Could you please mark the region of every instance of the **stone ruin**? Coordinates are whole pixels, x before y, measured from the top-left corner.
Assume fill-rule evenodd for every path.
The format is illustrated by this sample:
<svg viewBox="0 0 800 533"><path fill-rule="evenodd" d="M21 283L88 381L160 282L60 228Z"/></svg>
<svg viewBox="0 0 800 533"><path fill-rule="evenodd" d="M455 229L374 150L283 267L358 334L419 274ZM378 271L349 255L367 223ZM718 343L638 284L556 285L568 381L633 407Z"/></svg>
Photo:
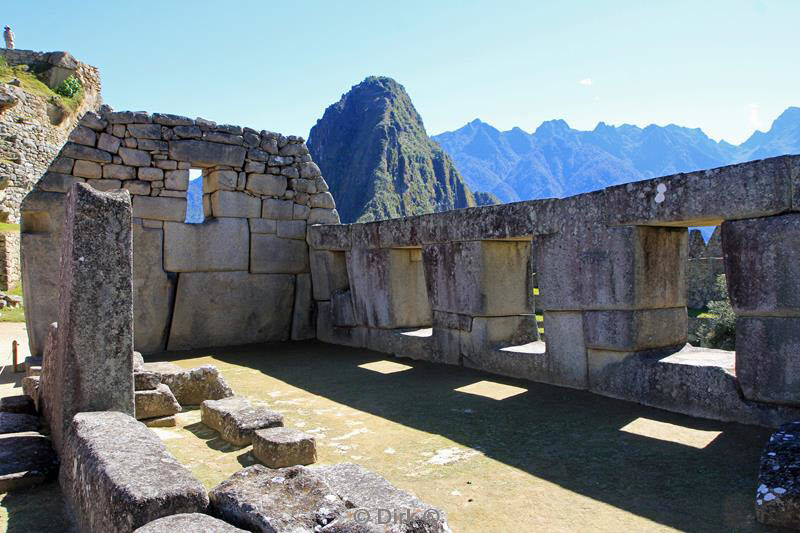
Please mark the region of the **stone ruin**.
<svg viewBox="0 0 800 533"><path fill-rule="evenodd" d="M70 264L58 262L57 244L108 234L108 223L77 235L70 205L80 198L101 198L119 214L128 209L126 193L91 193L91 189L130 192L132 264L130 286L132 305L111 309L112 320L131 315L132 345L98 351L108 332L100 326L80 357L125 357L135 349L146 352L309 338L578 389L700 417L774 427L800 418L800 299L800 156L788 156L631 183L563 199L538 200L360 224L340 225L328 188L300 139L169 115L109 111L101 116L89 114L23 205L22 251L31 349L42 351L49 323L59 320L58 339L71 337L63 290L57 318L51 307ZM737 317L736 353L697 349L687 345L687 227L720 225L721 247L730 300ZM215 516L243 528L265 530L271 502L288 488L270 486L271 470L258 465L240 471L208 495ZM276 414L235 397L204 404L204 420L232 441L270 439L271 446L298 445L305 437L267 430L283 424ZM166 453L129 416L104 411L130 412L131 376L126 365L124 386L99 394L109 401L87 414L88 405L77 402L68 438L92 442L108 440L109 426L130 428L131 438L153 441L152 454ZM344 480L360 479L354 470L341 466L338 476L303 466L289 467L284 476L318 496L330 491L345 500ZM203 170L205 223L185 225L186 184L190 167ZM334 496L333 517L319 517L320 499L298 502L305 525L346 523ZM204 512L205 501L189 480L179 482L182 501L195 502L161 514ZM79 481L112 494L126 486L129 465L116 468L117 478ZM791 509L799 494L787 492L759 498ZM113 457L111 442L100 459L70 451L73 464ZM270 495L255 512L249 502L266 489ZM76 482L61 470L66 493L78 491ZM376 505L375 498L354 496L354 507ZM761 512L761 519L780 524L780 512ZM74 379L76 397L93 385ZM536 313L542 313L544 334L540 334ZM125 408L109 407L124 395ZM402 498L387 488L382 498ZM142 451L141 464L154 456ZM47 382L42 378L47 413Z"/></svg>

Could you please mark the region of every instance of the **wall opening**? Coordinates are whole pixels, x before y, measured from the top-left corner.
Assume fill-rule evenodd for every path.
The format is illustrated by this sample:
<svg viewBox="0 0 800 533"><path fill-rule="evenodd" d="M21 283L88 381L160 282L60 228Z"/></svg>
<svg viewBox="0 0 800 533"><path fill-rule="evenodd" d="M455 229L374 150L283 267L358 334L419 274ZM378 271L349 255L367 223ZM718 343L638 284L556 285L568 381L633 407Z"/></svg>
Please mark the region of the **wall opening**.
<svg viewBox="0 0 800 533"><path fill-rule="evenodd" d="M202 170L198 169L189 169L189 184L187 194L187 205L185 223L190 224L200 224L204 222L205 218L203 203L203 179Z"/></svg>
<svg viewBox="0 0 800 533"><path fill-rule="evenodd" d="M690 228L688 243L686 277L688 324L688 340L693 346L728 350L734 350L735 334L735 320L728 297L719 226Z"/></svg>

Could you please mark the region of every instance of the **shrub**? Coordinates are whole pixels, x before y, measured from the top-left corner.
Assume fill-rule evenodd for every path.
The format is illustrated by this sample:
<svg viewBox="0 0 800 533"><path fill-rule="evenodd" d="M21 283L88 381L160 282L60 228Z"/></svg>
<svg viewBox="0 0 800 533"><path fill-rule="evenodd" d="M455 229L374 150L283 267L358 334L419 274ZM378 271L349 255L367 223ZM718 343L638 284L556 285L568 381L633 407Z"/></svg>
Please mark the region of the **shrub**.
<svg viewBox="0 0 800 533"><path fill-rule="evenodd" d="M56 87L55 91L57 94L66 98L71 98L77 94L82 87L80 82L75 76L71 75Z"/></svg>
<svg viewBox="0 0 800 533"><path fill-rule="evenodd" d="M720 274L716 280L716 289L718 294L724 295L724 299L708 302L709 314L713 316L698 330L698 335L701 339L704 346L726 350L735 350L736 323L736 316L730 304L728 297L725 274Z"/></svg>

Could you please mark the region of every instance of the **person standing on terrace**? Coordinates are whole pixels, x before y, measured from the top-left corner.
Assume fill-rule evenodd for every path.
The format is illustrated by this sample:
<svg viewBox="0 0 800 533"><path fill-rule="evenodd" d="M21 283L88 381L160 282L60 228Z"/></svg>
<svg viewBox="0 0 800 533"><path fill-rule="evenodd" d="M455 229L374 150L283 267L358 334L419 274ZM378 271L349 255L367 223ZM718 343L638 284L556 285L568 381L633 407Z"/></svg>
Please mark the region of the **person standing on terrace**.
<svg viewBox="0 0 800 533"><path fill-rule="evenodd" d="M8 49L14 49L14 35L11 30L10 26L5 26L4 31L5 47Z"/></svg>

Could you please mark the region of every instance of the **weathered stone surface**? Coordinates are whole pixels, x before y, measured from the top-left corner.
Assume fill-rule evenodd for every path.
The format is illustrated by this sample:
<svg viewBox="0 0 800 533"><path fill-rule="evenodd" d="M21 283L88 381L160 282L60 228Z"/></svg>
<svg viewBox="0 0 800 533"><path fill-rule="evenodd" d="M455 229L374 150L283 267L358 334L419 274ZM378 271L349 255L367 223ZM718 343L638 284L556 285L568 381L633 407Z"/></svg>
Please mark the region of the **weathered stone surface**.
<svg viewBox="0 0 800 533"><path fill-rule="evenodd" d="M235 527L223 521L205 514L197 513L190 513L186 514L179 514L160 518L146 525L136 529L134 533L246 533L246 531Z"/></svg>
<svg viewBox="0 0 800 533"><path fill-rule="evenodd" d="M113 154L117 153L121 143L120 139L104 132L100 134L100 136L97 145L99 149L109 152Z"/></svg>
<svg viewBox="0 0 800 533"><path fill-rule="evenodd" d="M189 170L172 170L166 172L164 177L166 188L175 190L184 191L188 190L189 178Z"/></svg>
<svg viewBox="0 0 800 533"><path fill-rule="evenodd" d="M175 275L165 272L163 268L163 259L164 239L162 229L144 227L138 224L133 224L133 251L134 331L134 343L137 350L146 353L154 353L165 349L176 283Z"/></svg>
<svg viewBox="0 0 800 533"><path fill-rule="evenodd" d="M348 508L361 508L369 511L374 523L378 521L378 509L389 510L392 515L396 512L399 516L406 515L412 518L408 521L402 521L402 526L395 531L422 531L434 533L449 533L446 516L444 512L423 502L412 495L395 487L384 478L359 465L351 463L341 463L336 465L316 467L308 469L321 476L332 490L344 501Z"/></svg>
<svg viewBox="0 0 800 533"><path fill-rule="evenodd" d="M310 270L308 259L308 245L303 241L292 239L283 239L274 235L260 234L252 234L250 241L250 271L254 273L290 274L306 272Z"/></svg>
<svg viewBox="0 0 800 533"><path fill-rule="evenodd" d="M722 237L731 305L738 315L771 315L800 316L800 213L791 213L783 215L754 219L728 221L722 224Z"/></svg>
<svg viewBox="0 0 800 533"><path fill-rule="evenodd" d="M78 160L94 161L100 163L112 163L112 158L111 154L103 150L101 150L74 143L66 143L60 153L61 156L68 157Z"/></svg>
<svg viewBox="0 0 800 533"><path fill-rule="evenodd" d="M228 191L217 191L210 195L212 215L216 217L228 217L257 218L261 216L261 199L242 192Z"/></svg>
<svg viewBox="0 0 800 533"><path fill-rule="evenodd" d="M124 164L127 165L137 167L149 167L151 164L151 158L150 154L144 151L126 147L122 147L118 150Z"/></svg>
<svg viewBox="0 0 800 533"><path fill-rule="evenodd" d="M800 466L797 461L800 456L800 422L791 422L782 426L770 438L761 457L756 493L755 508L756 518L760 523L794 529L800 529Z"/></svg>
<svg viewBox="0 0 800 533"><path fill-rule="evenodd" d="M275 469L298 465L308 465L316 462L316 445L314 436L295 429L283 427L273 427L255 431L252 439L253 453L257 459L269 468Z"/></svg>
<svg viewBox="0 0 800 533"><path fill-rule="evenodd" d="M151 418L142 420L140 421L149 428L153 428L174 427L178 424L175 415L170 415L166 416Z"/></svg>
<svg viewBox="0 0 800 533"><path fill-rule="evenodd" d="M316 208L312 208L309 213L308 218L308 223L312 225L317 224L340 224L340 218L336 209Z"/></svg>
<svg viewBox="0 0 800 533"><path fill-rule="evenodd" d="M549 312L544 312L544 328L547 334L546 357L546 372L538 376L536 380L557 385L581 389L588 389L588 376L586 347L584 342L583 315L579 312Z"/></svg>
<svg viewBox="0 0 800 533"><path fill-rule="evenodd" d="M296 280L295 297L293 311L291 340L301 340L312 339L316 337L316 331L314 311L312 296L311 274L298 274Z"/></svg>
<svg viewBox="0 0 800 533"><path fill-rule="evenodd" d="M425 283L426 278L419 250L401 249L379 250L354 249L347 254L347 267L357 322L371 327L394 328L430 326L432 320L431 309Z"/></svg>
<svg viewBox="0 0 800 533"><path fill-rule="evenodd" d="M22 390L24 394L32 398L36 406L37 411L41 411L40 402L40 390L39 386L40 382L40 375L30 375L32 376L27 376L22 379Z"/></svg>
<svg viewBox="0 0 800 533"><path fill-rule="evenodd" d="M251 531L264 532L317 531L345 512L345 506L318 474L303 467L293 467L274 471L261 465L253 465L238 472L218 485L209 493L212 514L228 522Z"/></svg>
<svg viewBox="0 0 800 533"><path fill-rule="evenodd" d="M54 172L47 172L40 180L37 184L37 188L42 191L66 193L74 183L82 182L86 181L82 178L81 178Z"/></svg>
<svg viewBox="0 0 800 533"><path fill-rule="evenodd" d="M687 342L687 313L684 307L679 308L627 311L584 311L584 330L586 346L590 348L620 351L638 351L669 346L682 345Z"/></svg>
<svg viewBox="0 0 800 533"><path fill-rule="evenodd" d="M317 338L322 341L330 343L356 347L362 347L366 345L366 328L362 327L336 327L333 322L332 318L331 301L320 301L316 303L317 307Z"/></svg>
<svg viewBox="0 0 800 533"><path fill-rule="evenodd" d="M251 444L256 430L260 429L283 426L283 416L279 413L268 408L265 404L258 402L252 402L247 398L236 396L218 400L204 400L201 405L201 421L209 427L219 432L221 437L226 441L237 446L245 446Z"/></svg>
<svg viewBox="0 0 800 533"><path fill-rule="evenodd" d="M134 351L132 359L133 361L133 371L136 372L144 371L144 360L142 355L139 351Z"/></svg>
<svg viewBox="0 0 800 533"><path fill-rule="evenodd" d="M219 190L224 190L233 191L237 189L238 173L231 170L215 170L203 176L203 192L206 194L210 194Z"/></svg>
<svg viewBox="0 0 800 533"><path fill-rule="evenodd" d="M205 488L167 451L157 435L129 416L118 412L84 412L76 415L67 435L60 474L62 491L80 530L91 533L131 531L161 517L181 513L203 512L209 503Z"/></svg>
<svg viewBox="0 0 800 533"><path fill-rule="evenodd" d="M313 194L310 199L310 206L313 208L322 208L331 209L335 208L335 203L333 198L330 192L323 192L325 193Z"/></svg>
<svg viewBox="0 0 800 533"><path fill-rule="evenodd" d="M57 347L45 357L41 380L45 415L49 422L55 449L61 451L65 431L76 413L93 410L113 410L132 414L134 409L132 368L133 336L132 250L130 200L127 193L100 193L83 184L77 184L69 193L62 251L57 339ZM98 379L87 379L83 376L94 376Z"/></svg>
<svg viewBox="0 0 800 533"><path fill-rule="evenodd" d="M330 300L332 292L347 289L349 285L346 261L344 252L336 252L312 249L310 252L310 265L312 276L314 300Z"/></svg>
<svg viewBox="0 0 800 533"><path fill-rule="evenodd" d="M139 370L141 371L134 371L134 387L135 391L140 391L155 390L161 382L160 376L154 372L145 371Z"/></svg>
<svg viewBox="0 0 800 533"><path fill-rule="evenodd" d="M11 413L33 415L37 415L35 403L29 395L21 394L23 395L8 396L0 398L0 413Z"/></svg>
<svg viewBox="0 0 800 533"><path fill-rule="evenodd" d="M277 220L272 220L260 218L251 218L248 219L250 231L251 233L270 234L276 234L277 230Z"/></svg>
<svg viewBox="0 0 800 533"><path fill-rule="evenodd" d="M294 276L280 275L251 274L247 272L199 272L180 274L168 348L173 350L287 340L290 336L291 316L290 312L276 313L276 309L290 309L293 303L294 287ZM205 305L196 305L202 300ZM263 304L270 301L269 307Z"/></svg>
<svg viewBox="0 0 800 533"><path fill-rule="evenodd" d="M288 200L268 199L264 199L262 205L262 218L278 220L291 220L293 217L293 205L295 205L292 201Z"/></svg>
<svg viewBox="0 0 800 533"><path fill-rule="evenodd" d="M231 271L248 269L249 245L248 221L244 219L222 218L206 220L201 224L188 224L172 222L166 222L164 226L164 269L173 272Z"/></svg>
<svg viewBox="0 0 800 533"><path fill-rule="evenodd" d="M133 167L122 165L112 164L103 166L103 177L108 179L131 180L136 179L136 169Z"/></svg>
<svg viewBox="0 0 800 533"><path fill-rule="evenodd" d="M39 427L39 418L34 415L10 412L0 412L0 434L17 433L31 431L37 431Z"/></svg>
<svg viewBox="0 0 800 533"><path fill-rule="evenodd" d="M127 126L127 130L135 137L143 139L161 139L161 126L158 124L132 124Z"/></svg>
<svg viewBox="0 0 800 533"><path fill-rule="evenodd" d="M94 180L89 180L87 184L97 190L102 192L106 192L121 189L122 187L122 182L119 180L96 179Z"/></svg>
<svg viewBox="0 0 800 533"><path fill-rule="evenodd" d="M800 328L800 317L774 317L738 316L736 324L736 373L744 396L752 400L800 406Z"/></svg>
<svg viewBox="0 0 800 533"><path fill-rule="evenodd" d="M287 188L287 181L286 177L267 174L250 174L247 179L246 189L254 194L273 196L282 196Z"/></svg>
<svg viewBox="0 0 800 533"><path fill-rule="evenodd" d="M175 396L180 405L200 405L206 400L217 400L233 396L233 391L219 372L217 368L211 365L202 365L202 366L187 370L179 367L170 371L166 369L153 371L159 377L160 381L167 385Z"/></svg>
<svg viewBox="0 0 800 533"><path fill-rule="evenodd" d="M153 122L159 124L166 126L189 126L193 125L195 121L188 117L171 114L159 113L153 113L152 118Z"/></svg>
<svg viewBox="0 0 800 533"><path fill-rule="evenodd" d="M423 249L425 273L424 277L430 296L430 305L434 310L483 316L504 316L532 313L532 298L530 254L530 242L473 241L469 242L429 245Z"/></svg>
<svg viewBox="0 0 800 533"><path fill-rule="evenodd" d="M181 407L170 390L169 387L163 384L158 384L155 389L147 390L137 390L135 393L135 413L138 420L157 417L170 416L181 411Z"/></svg>
<svg viewBox="0 0 800 533"><path fill-rule="evenodd" d="M27 488L44 482L56 476L59 464L58 458L52 448L50 440L46 436L28 431L27 433L19 433L0 435L0 493Z"/></svg>
<svg viewBox="0 0 800 533"><path fill-rule="evenodd" d="M687 226L702 226L715 225L724 220L761 217L780 213L791 209L791 196L785 192L792 190L792 178L800 164L800 156L784 156L723 167L658 178L606 188L605 195L609 223L625 224L659 224L680 222Z"/></svg>
<svg viewBox="0 0 800 533"><path fill-rule="evenodd" d="M296 239L305 241L306 235L306 222L303 220L293 220L289 221L282 220L276 221L277 225L277 236L282 238L291 239Z"/></svg>
<svg viewBox="0 0 800 533"><path fill-rule="evenodd" d="M169 142L169 155L170 159L189 162L194 166L203 167L209 167L219 165L234 167L241 167L244 163L246 148L240 146L195 140L178 140Z"/></svg>
<svg viewBox="0 0 800 533"><path fill-rule="evenodd" d="M75 164L73 171L74 176L90 179L99 179L102 175L102 167L97 163L89 161L77 160Z"/></svg>
<svg viewBox="0 0 800 533"><path fill-rule="evenodd" d="M139 218L146 218L167 221L183 222L185 220L187 203L186 199L182 198L160 197L135 196L132 200L133 208L133 216Z"/></svg>
<svg viewBox="0 0 800 533"><path fill-rule="evenodd" d="M162 169L151 167L143 167L138 169L137 173L137 177L139 180L153 182L162 181L164 178L164 172Z"/></svg>

